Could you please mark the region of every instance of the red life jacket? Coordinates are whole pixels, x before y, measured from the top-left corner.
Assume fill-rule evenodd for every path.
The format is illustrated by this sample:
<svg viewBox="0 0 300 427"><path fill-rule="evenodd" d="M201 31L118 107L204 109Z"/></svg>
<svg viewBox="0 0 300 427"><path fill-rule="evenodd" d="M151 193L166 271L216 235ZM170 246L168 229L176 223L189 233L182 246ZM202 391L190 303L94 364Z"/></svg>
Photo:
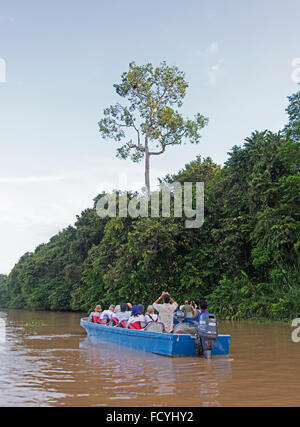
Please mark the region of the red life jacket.
<svg viewBox="0 0 300 427"><path fill-rule="evenodd" d="M111 318L110 322L109 322L111 326L118 326L119 322L118 318L113 318L115 317Z"/></svg>
<svg viewBox="0 0 300 427"><path fill-rule="evenodd" d="M103 322L100 318L100 316L94 316L96 315L92 316L93 322L96 323L104 325L107 325L108 322L107 319L103 319Z"/></svg>
<svg viewBox="0 0 300 427"><path fill-rule="evenodd" d="M141 325L141 322L140 321L136 321L134 322L129 324L128 328L131 329L133 329L138 330L143 329Z"/></svg>

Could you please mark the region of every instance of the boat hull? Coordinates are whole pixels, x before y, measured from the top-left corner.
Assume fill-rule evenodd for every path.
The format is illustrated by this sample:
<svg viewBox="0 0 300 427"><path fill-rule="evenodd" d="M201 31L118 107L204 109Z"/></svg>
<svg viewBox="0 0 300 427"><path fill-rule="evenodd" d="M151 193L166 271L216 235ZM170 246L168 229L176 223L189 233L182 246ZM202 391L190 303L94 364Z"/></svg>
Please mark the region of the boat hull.
<svg viewBox="0 0 300 427"><path fill-rule="evenodd" d="M103 341L135 349L168 356L196 356L196 347L195 338L187 334L173 334L150 332L139 330L138 331L116 327L112 327L95 323L88 322L86 318L80 319L80 324L86 331L89 337L90 336L96 337ZM212 355L225 355L229 354L230 335L219 335L212 350Z"/></svg>

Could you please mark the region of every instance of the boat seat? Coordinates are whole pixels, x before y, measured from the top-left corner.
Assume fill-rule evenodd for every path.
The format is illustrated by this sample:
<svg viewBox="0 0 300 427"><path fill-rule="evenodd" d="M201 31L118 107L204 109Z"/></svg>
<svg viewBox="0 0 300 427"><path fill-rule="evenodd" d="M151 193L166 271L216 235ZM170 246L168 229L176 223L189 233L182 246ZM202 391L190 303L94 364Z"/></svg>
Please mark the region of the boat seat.
<svg viewBox="0 0 300 427"><path fill-rule="evenodd" d="M196 327L192 327L190 324L186 323L180 323L176 325L175 326L173 330L173 334L188 334L193 336L197 334L197 329Z"/></svg>
<svg viewBox="0 0 300 427"><path fill-rule="evenodd" d="M144 330L145 331L154 332L158 332L162 333L164 331L164 327L163 323L159 322L151 322L149 323L148 323Z"/></svg>

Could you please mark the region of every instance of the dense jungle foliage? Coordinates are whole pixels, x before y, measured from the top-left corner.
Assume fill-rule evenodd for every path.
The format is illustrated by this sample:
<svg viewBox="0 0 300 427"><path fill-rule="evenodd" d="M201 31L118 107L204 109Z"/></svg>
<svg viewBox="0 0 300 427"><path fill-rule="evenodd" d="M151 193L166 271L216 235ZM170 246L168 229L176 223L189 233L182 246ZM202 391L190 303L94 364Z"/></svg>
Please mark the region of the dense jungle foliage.
<svg viewBox="0 0 300 427"><path fill-rule="evenodd" d="M164 182L204 181L205 185L205 224L199 229L186 229L182 218L100 218L94 209L86 209L78 216L74 226L70 226L53 236L48 243L39 245L33 253L25 253L8 276L0 275L0 306L38 310L91 310L98 302L104 306L129 301L146 305L153 302L166 289L180 303L186 299L208 298L210 312L216 312L221 318L260 318L286 320L300 316L300 276L299 272L300 230L300 177L299 173L300 155L300 91L289 97L287 125L280 133L273 133L269 131L255 132L240 146L233 147L225 164L221 167L208 158L197 157L176 174L162 178Z"/></svg>

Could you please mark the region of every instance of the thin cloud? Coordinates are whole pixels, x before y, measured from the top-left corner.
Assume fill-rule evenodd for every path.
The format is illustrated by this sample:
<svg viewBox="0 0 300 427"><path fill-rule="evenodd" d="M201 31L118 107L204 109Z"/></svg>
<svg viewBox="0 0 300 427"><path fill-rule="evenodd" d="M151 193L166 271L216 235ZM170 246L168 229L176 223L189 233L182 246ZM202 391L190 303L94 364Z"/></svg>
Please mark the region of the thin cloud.
<svg viewBox="0 0 300 427"><path fill-rule="evenodd" d="M201 56L205 56L206 57L216 53L219 51L219 44L217 41L213 41L209 46L202 50L197 50L197 54Z"/></svg>
<svg viewBox="0 0 300 427"><path fill-rule="evenodd" d="M221 62L223 61L219 61L218 63L211 66L210 68L208 81L208 85L213 86L215 86L217 83L217 76L221 68Z"/></svg>
<svg viewBox="0 0 300 427"><path fill-rule="evenodd" d="M33 176L31 177L0 177L0 183L4 184L5 182L6 184L13 183L22 183L20 184L27 183L35 183L44 182L59 181L64 179L66 177L61 176L37 177Z"/></svg>
<svg viewBox="0 0 300 427"><path fill-rule="evenodd" d="M197 52L198 55L202 57L202 60L206 63L209 68L208 73L208 78L205 84L205 85L210 86L215 86L217 83L217 76L220 71L221 67L222 59L219 59L217 63L214 55L218 54L220 50L218 41L212 41L204 50L198 51Z"/></svg>
<svg viewBox="0 0 300 427"><path fill-rule="evenodd" d="M214 43L213 41L207 49L207 52L211 54L217 53L219 49L219 46L217 41L214 41Z"/></svg>
<svg viewBox="0 0 300 427"><path fill-rule="evenodd" d="M0 184L13 184L15 183L20 184L35 183L48 182L52 182L61 181L71 177L73 177L77 175L83 173L81 172L74 172L72 173L64 174L64 175L42 176L17 177L0 177Z"/></svg>

